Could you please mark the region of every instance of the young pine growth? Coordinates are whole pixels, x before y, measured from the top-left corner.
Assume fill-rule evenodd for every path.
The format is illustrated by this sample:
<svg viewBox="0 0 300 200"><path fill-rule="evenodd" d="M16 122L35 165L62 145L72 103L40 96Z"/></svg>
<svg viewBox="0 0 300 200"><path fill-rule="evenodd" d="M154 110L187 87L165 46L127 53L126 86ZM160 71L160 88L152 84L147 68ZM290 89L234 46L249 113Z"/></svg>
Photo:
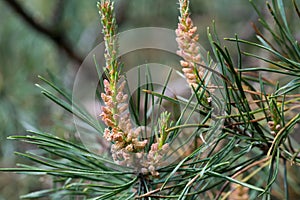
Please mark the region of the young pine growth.
<svg viewBox="0 0 300 200"><path fill-rule="evenodd" d="M121 70L117 52L117 37L116 33L117 27L114 12L114 8L113 3L109 0L104 0L98 3L98 6L101 17L101 22L103 26L103 31L105 44L106 74L108 78L103 80L104 90L101 96L105 106L102 106L102 112L100 115L106 126L104 133L104 138L112 143L111 151L114 161L121 165L135 168L137 170L145 174L150 173L155 177L160 176L156 169L160 164L161 159L168 149L168 144L165 144L166 140L166 133L163 132L168 126L166 125L171 114L163 113L161 116L161 120L165 120L159 124L160 128L159 132L160 136L156 138L156 142L149 144L147 139L141 139L141 136L144 129L143 127L134 127L131 121L129 112L128 111L128 95L124 93L126 82L120 80L121 76L120 75ZM149 152L146 152L146 145L150 146Z"/></svg>
<svg viewBox="0 0 300 200"><path fill-rule="evenodd" d="M117 38L116 33L117 27L114 12L114 7L112 2L108 0L97 3L101 17L101 22L103 26L103 30L105 45L106 72L108 79L104 79L104 93L101 94L101 97L104 102L105 106L102 106L102 112L100 115L103 121L107 126L105 129L104 136L107 140L112 142L113 144L111 148L113 159L120 164L127 166L131 166L134 154L143 150L148 140L139 140L139 136L141 132L141 128L133 128L129 113L126 112L128 107L127 101L128 95L124 93L125 81L120 81L120 69L117 54Z"/></svg>
<svg viewBox="0 0 300 200"><path fill-rule="evenodd" d="M198 42L199 36L196 32L197 32L197 27L193 25L193 21L190 17L189 10L189 0L179 0L180 9L179 7L180 13L178 27L175 32L177 37L176 40L178 44L179 49L176 53L184 59L180 61L181 67L182 65L182 70L190 86L196 89L198 85L203 80L204 72L203 68L199 67L199 64L205 64L201 59L200 50Z"/></svg>

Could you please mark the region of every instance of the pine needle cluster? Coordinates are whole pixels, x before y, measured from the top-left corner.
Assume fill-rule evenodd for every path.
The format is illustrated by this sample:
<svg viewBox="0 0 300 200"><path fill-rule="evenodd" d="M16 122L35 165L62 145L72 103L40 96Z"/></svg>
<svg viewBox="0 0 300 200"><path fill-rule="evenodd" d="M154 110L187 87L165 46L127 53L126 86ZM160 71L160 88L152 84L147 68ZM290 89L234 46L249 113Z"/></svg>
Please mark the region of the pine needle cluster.
<svg viewBox="0 0 300 200"><path fill-rule="evenodd" d="M289 26L285 5L289 3L279 0L266 3L269 14L273 20L271 26L254 2L250 1L259 18L260 26L253 25L257 37L256 41L243 40L237 36L224 39L237 45L232 51L222 45L214 27L206 30L212 51L207 53L208 61L204 60L200 52L199 35L191 17L189 0L179 0L179 16L178 27L175 31L178 48L177 54L181 57L180 63L183 74L192 91L192 97L188 99L171 98L162 93L148 91L148 94L179 105L183 108L181 115L175 119L171 119L171 112L161 112L147 139L145 127L132 123L130 109L131 103L126 92L126 77L122 76L122 66L118 58L118 46L117 27L113 2L109 0L101 0L98 4L103 31L105 46L105 71L106 79L101 79L103 87L100 97L103 103L100 116L104 126L100 126L97 121L79 106L72 105L72 97L65 92L60 85L40 77L41 81L48 87L39 86L43 94L97 131L101 137L111 143L110 150L111 158L91 152L81 144L75 143L48 133L29 130L29 135L12 136L8 139L19 139L39 146L45 154L28 153L16 153L36 163L30 166L21 164L16 168L5 168L0 171L52 176L56 187L24 195L23 198L33 199L47 196L53 199L66 197L89 199L254 199L261 197L268 199L275 197L279 199L290 199L291 190L296 191L295 185L300 181L291 174L291 166L300 167L300 145L296 138L299 131L300 111L300 46L295 36L295 30ZM182 152L176 161L162 165L164 159L176 152ZM172 147L175 140L186 141L193 141L186 150L181 143L175 151ZM294 0L289 4L293 9L294 17L300 18L298 3ZM269 74L285 76L287 82L270 80ZM242 51L243 46L251 47L254 52ZM192 116L198 116L198 123L190 123ZM217 97L208 87L218 89L219 93ZM249 62L242 63L246 59L250 59L254 65L249 66ZM237 60L230 54L236 50ZM194 130L183 136L184 130ZM269 56L261 56L260 52L266 52ZM217 65L210 65L213 59ZM224 122L221 125L211 121ZM209 83L214 79L214 85ZM209 78L208 73L214 74Z"/></svg>

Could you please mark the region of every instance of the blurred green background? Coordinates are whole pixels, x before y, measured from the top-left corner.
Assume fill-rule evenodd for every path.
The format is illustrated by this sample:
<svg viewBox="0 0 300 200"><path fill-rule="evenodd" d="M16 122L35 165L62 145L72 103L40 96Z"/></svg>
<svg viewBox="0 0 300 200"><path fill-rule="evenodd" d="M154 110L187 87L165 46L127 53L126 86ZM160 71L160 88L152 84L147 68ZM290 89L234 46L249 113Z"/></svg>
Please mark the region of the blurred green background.
<svg viewBox="0 0 300 200"><path fill-rule="evenodd" d="M59 79L66 88L72 89L73 80L80 63L88 53L101 41L101 29L98 12L96 5L97 0L25 0L0 0L0 139L0 167L13 167L16 163L21 161L27 163L22 158L14 156L14 151L24 151L35 148L18 142L6 140L7 135L26 134L25 129L37 129L68 137L76 131L63 128L69 121L64 121L68 114L41 95L39 90L34 84L39 82L37 75L47 76L48 70ZM220 38L227 37L234 37L235 32L243 39L254 39L254 34L250 22L257 22L257 16L248 0L191 0L192 17L198 27L200 35L200 42L205 48L209 49L206 33L207 27L212 25L214 19ZM170 28L175 30L177 26L178 14L178 5L176 0L117 0L115 2L119 31L127 30L138 27L146 27L150 26ZM39 178L30 176L0 173L0 200L5 199L13 200L19 199L19 195L41 188L47 188L51 183L44 177ZM263 5L264 1L257 1L259 7Z"/></svg>

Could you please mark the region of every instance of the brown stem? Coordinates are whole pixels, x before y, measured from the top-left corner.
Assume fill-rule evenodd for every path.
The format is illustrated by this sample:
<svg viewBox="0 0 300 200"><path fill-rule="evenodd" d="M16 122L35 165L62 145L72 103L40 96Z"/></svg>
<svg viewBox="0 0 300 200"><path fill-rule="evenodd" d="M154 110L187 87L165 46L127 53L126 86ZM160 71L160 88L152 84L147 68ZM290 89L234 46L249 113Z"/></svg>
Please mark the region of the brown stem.
<svg viewBox="0 0 300 200"><path fill-rule="evenodd" d="M231 178L234 178L247 171L251 168L255 166L265 162L269 160L271 158L267 157L263 159L255 162L247 166L234 174ZM218 193L218 194L215 199L216 200L218 200L220 197L222 193L228 185L230 182L231 181L226 181Z"/></svg>
<svg viewBox="0 0 300 200"><path fill-rule="evenodd" d="M15 13L16 13L33 29L47 37L53 41L59 48L64 50L68 57L80 64L83 62L83 58L76 52L73 49L69 41L66 37L62 32L58 32L56 29L48 27L36 21L16 0L2 0L5 2L13 9Z"/></svg>

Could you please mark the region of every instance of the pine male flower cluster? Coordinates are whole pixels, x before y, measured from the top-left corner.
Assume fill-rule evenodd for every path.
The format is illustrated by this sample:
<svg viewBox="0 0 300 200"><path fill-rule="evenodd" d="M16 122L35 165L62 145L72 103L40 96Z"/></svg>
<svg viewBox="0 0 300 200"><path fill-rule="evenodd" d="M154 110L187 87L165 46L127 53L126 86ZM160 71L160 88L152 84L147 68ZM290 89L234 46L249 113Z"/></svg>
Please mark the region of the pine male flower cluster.
<svg viewBox="0 0 300 200"><path fill-rule="evenodd" d="M128 106L127 102L128 96L124 93L125 81L121 81L120 85L119 65L117 57L117 48L116 29L117 27L114 15L114 8L113 3L108 0L106 1L102 1L98 3L99 10L101 17L101 22L103 26L103 31L106 50L105 54L107 75L108 79L103 80L105 92L101 94L101 97L104 102L105 106L103 106L101 116L103 121L108 127L105 129L104 136L107 140L112 142L112 154L115 161L123 165L130 165L131 153L135 153L143 150L148 140L139 141L139 137L141 130L140 128L133 129L130 119L129 113L126 113Z"/></svg>
<svg viewBox="0 0 300 200"><path fill-rule="evenodd" d="M157 169L163 156L166 152L168 148L168 144L164 144L161 140L151 144L149 152L145 152L146 145L149 145L147 139L141 139L142 127L133 127L130 119L130 115L127 111L128 107L128 95L124 93L124 89L127 82L121 81L119 64L117 56L117 44L116 29L117 27L114 14L114 8L113 3L109 0L103 0L97 4L98 6L101 17L101 22L103 26L103 30L105 45L106 75L108 79L104 79L103 83L104 85L104 93L100 94L105 106L102 106L102 112L100 115L107 127L104 132L104 138L108 141L112 142L113 144L111 148L112 156L115 162L121 165L131 167L138 169L145 174L151 173L150 174L155 177L159 176ZM167 123L168 119L163 121Z"/></svg>
<svg viewBox="0 0 300 200"><path fill-rule="evenodd" d="M155 133L156 141L156 142L151 145L151 148L147 156L146 161L147 162L142 163L143 167L141 172L145 171L144 172L148 171L155 177L159 176L159 174L156 170L157 167L161 165L164 157L168 152L169 150L169 145L166 141L168 136L168 132L166 131L168 128L170 117L170 113L166 111L166 112L161 113L159 120L158 118L158 123L156 128L159 130L155 130L156 134Z"/></svg>
<svg viewBox="0 0 300 200"><path fill-rule="evenodd" d="M204 75L204 71L203 68L197 66L197 64L204 64L202 60L201 61L201 56L199 51L200 49L198 43L199 36L200 35L196 34L197 28L193 23L190 17L189 10L188 0L179 0L180 8L179 7L180 13L178 27L175 32L177 37L176 40L178 44L179 49L176 53L184 59L180 61L181 67L182 65L182 70L188 82L191 87L197 88L198 84L201 83L202 79Z"/></svg>

